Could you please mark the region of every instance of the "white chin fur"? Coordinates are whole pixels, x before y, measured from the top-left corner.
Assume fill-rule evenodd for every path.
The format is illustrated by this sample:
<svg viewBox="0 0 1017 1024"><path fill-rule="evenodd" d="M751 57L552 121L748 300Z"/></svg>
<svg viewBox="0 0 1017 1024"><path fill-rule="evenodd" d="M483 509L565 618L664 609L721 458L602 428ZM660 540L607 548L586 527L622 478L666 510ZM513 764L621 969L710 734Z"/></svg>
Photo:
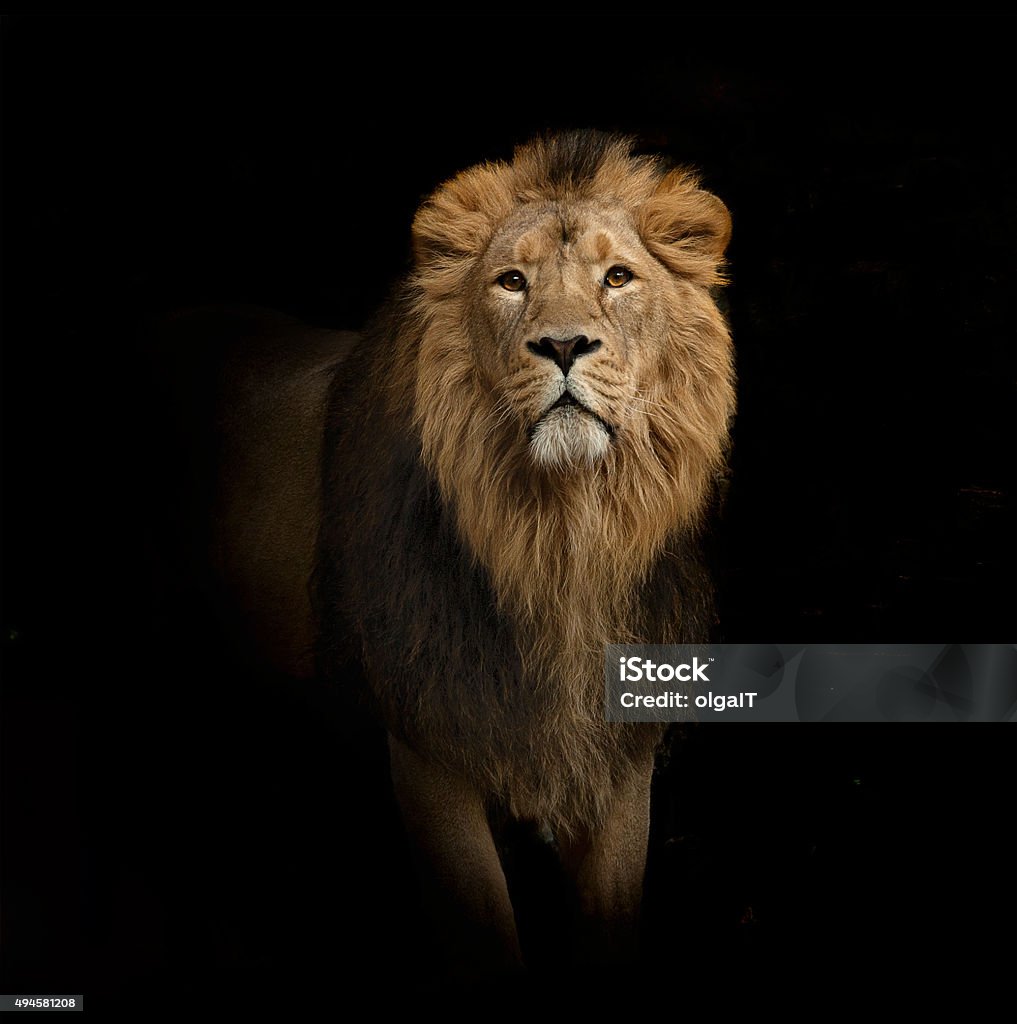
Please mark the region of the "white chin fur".
<svg viewBox="0 0 1017 1024"><path fill-rule="evenodd" d="M591 416L575 408L561 408L553 411L537 424L530 442L530 452L535 462L546 467L565 468L583 465L593 466L605 456L609 447L610 439L605 429Z"/></svg>

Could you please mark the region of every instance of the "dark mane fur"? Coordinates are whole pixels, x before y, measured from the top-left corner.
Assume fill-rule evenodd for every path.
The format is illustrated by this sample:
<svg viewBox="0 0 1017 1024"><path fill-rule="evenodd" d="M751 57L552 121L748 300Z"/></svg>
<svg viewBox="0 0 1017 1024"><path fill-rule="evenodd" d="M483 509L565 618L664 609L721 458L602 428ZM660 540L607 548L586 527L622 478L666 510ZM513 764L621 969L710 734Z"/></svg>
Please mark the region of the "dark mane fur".
<svg viewBox="0 0 1017 1024"><path fill-rule="evenodd" d="M606 132L586 130L576 130L544 138L541 154L541 179L538 187L551 190L564 186L577 187L587 185L593 181L598 170L609 155L619 147L619 137Z"/></svg>

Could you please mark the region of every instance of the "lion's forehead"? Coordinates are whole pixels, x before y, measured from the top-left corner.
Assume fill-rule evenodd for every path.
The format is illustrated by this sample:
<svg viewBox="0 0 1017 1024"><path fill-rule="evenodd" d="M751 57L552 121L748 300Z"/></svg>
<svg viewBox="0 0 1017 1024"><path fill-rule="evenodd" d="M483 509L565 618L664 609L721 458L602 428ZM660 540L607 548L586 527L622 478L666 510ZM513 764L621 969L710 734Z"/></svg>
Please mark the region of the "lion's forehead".
<svg viewBox="0 0 1017 1024"><path fill-rule="evenodd" d="M626 255L632 255L643 249L638 233L629 213L619 205L588 202L530 204L519 209L500 226L488 248L487 261L493 265L514 264L532 266L563 256L582 262L601 263Z"/></svg>

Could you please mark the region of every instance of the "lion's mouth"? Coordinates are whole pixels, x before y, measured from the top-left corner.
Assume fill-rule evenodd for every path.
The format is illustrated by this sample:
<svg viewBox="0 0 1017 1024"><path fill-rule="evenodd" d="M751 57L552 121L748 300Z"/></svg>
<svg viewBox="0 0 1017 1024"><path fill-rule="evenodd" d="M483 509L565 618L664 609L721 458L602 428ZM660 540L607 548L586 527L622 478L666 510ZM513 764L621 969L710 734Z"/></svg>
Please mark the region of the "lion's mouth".
<svg viewBox="0 0 1017 1024"><path fill-rule="evenodd" d="M590 417L613 439L615 435L615 429L595 412L576 398L574 394L566 388L555 402L548 407L538 420L531 431L531 436L537 425L545 420L558 410L568 410L575 409L577 413L584 413Z"/></svg>

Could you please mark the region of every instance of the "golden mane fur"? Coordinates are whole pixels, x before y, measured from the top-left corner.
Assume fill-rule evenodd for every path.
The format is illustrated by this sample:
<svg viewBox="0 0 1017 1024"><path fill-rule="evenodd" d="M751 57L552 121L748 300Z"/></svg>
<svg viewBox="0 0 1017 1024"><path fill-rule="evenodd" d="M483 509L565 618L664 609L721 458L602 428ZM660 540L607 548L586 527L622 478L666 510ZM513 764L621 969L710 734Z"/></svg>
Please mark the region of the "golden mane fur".
<svg viewBox="0 0 1017 1024"><path fill-rule="evenodd" d="M685 169L669 169L657 158L633 155L631 140L595 132L540 139L517 150L511 162L483 164L450 180L424 202L413 223L415 268L334 386L326 443L326 480L317 591L325 659L337 648L328 623L342 619L362 655L373 694L390 728L430 757L480 780L486 792L514 813L568 829L600 820L605 795L632 753L656 737L652 729L612 726L602 719L603 649L608 642L702 642L709 627L709 584L696 556L696 535L723 464L735 401L730 336L711 293L722 281L722 257L731 230L727 210ZM563 417L560 432L583 429L594 439L577 458L535 457L533 417L526 416L553 369L530 354L538 346L491 324L568 323L583 302L613 341L582 361L601 424ZM591 267L611 258L607 239L622 239L644 262L643 280L624 297L605 294L599 308L562 286L524 307L492 285L494 253L501 247L551 281L551 267L573 267L581 244ZM550 249L550 223L562 236Z"/></svg>

